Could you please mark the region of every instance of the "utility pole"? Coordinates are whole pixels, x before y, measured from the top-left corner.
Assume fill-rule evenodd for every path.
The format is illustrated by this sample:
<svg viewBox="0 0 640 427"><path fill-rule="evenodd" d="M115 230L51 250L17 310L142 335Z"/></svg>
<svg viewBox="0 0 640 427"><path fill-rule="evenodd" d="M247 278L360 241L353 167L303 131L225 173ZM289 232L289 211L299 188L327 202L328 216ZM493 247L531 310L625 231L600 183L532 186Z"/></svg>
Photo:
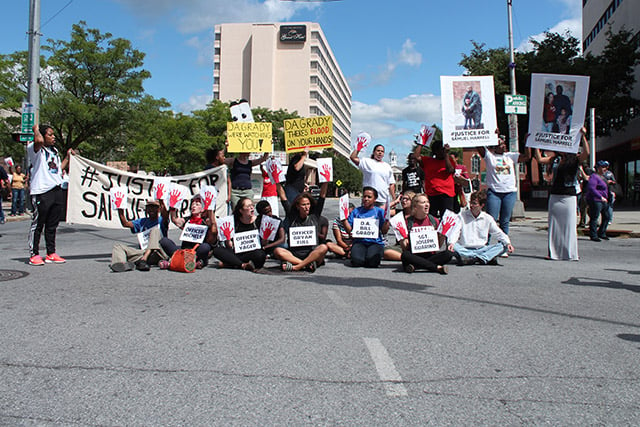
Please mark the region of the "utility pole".
<svg viewBox="0 0 640 427"><path fill-rule="evenodd" d="M515 70L516 66L515 62L513 42L512 15L512 0L507 0L508 20L509 55L510 61L509 65L510 79L510 89L511 95L516 95L516 79ZM509 151L519 152L518 131L518 120L516 114L508 114L509 130ZM519 163L517 163L513 166L516 168L515 172L517 192L517 196L512 215L513 218L524 218L524 206L520 198L520 174Z"/></svg>
<svg viewBox="0 0 640 427"><path fill-rule="evenodd" d="M29 52L29 61L28 102L33 105L33 108L36 115L36 125L38 122L38 116L40 97L39 89L40 67L40 0L30 0L29 19L29 44L28 48Z"/></svg>

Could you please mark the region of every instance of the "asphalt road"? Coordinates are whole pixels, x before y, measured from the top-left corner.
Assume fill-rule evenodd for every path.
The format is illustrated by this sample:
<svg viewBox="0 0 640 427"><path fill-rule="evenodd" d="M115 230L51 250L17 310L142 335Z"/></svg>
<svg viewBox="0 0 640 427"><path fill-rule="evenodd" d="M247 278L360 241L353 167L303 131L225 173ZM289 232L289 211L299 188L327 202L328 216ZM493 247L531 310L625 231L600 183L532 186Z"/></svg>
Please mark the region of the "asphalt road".
<svg viewBox="0 0 640 427"><path fill-rule="evenodd" d="M640 425L640 246L637 239L614 239L596 244L580 236L580 262L546 262L546 232L528 223L512 223L511 236L517 252L497 266L450 267L449 275L400 272L396 264L385 261L379 270L355 269L333 259L315 273L280 273L272 260L260 274L210 267L190 275L163 271L111 273L108 267L113 242L136 242L128 231L61 225L58 237L58 253L69 260L65 265L27 266L27 220L0 225L0 338L0 425L9 425L429 425ZM338 211L329 203L327 217Z"/></svg>

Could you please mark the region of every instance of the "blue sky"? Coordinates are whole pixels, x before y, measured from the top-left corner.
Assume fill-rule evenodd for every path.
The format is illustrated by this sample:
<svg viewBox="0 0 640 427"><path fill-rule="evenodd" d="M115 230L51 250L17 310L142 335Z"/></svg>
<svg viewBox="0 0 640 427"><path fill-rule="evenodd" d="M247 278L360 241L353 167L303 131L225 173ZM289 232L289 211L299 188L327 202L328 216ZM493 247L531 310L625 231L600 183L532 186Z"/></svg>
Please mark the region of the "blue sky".
<svg viewBox="0 0 640 427"><path fill-rule="evenodd" d="M265 0L41 0L41 29L43 43L47 38L68 40L72 25L84 19L90 27L130 40L135 48L146 53L145 67L153 75L145 84L146 91L155 97L168 99L175 111L187 112L203 108L211 99L213 62L212 58L213 28L215 24L230 22L314 21L320 23L353 93L353 137L363 130L371 134L374 141L398 152L400 163L411 149L413 137L423 123L441 123L439 75L461 75L464 71L458 64L463 54L471 51L471 39L491 47L508 47L507 0L344 0L321 3L316 2ZM526 51L530 37L540 37L544 31L570 32L581 39L581 0L513 0L514 46ZM0 53L4 54L27 49L29 0L10 0L2 3L4 21L0 31Z"/></svg>

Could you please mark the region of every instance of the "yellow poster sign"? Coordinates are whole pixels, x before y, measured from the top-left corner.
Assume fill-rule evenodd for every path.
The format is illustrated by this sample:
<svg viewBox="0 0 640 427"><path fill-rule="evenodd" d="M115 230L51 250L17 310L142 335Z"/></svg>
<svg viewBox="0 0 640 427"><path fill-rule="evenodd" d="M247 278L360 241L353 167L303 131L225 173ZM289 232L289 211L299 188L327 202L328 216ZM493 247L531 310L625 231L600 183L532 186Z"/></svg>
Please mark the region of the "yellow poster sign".
<svg viewBox="0 0 640 427"><path fill-rule="evenodd" d="M231 153L269 152L273 151L272 142L272 124L265 122L227 122L227 137L229 144L227 151Z"/></svg>
<svg viewBox="0 0 640 427"><path fill-rule="evenodd" d="M284 120L285 147L287 152L294 152L303 151L306 146L313 150L320 150L333 147L333 125L332 116L318 116L316 117Z"/></svg>

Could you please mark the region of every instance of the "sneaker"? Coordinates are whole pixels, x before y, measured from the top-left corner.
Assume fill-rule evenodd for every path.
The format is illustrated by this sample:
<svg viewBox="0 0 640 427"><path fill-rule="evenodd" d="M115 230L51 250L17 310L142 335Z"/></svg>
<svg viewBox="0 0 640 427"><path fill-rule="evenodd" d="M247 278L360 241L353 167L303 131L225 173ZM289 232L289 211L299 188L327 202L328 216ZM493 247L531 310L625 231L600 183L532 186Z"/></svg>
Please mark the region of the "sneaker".
<svg viewBox="0 0 640 427"><path fill-rule="evenodd" d="M110 265L111 270L114 272L121 272L130 271L134 269L134 264L130 262L117 262L119 263L114 263Z"/></svg>
<svg viewBox="0 0 640 427"><path fill-rule="evenodd" d="M45 262L48 263L64 263L67 261L66 260L55 253L51 254L48 254L45 259Z"/></svg>
<svg viewBox="0 0 640 427"><path fill-rule="evenodd" d="M139 271L149 271L150 269L150 268L146 261L141 259L142 260L138 260L135 264L135 268Z"/></svg>
<svg viewBox="0 0 640 427"><path fill-rule="evenodd" d="M604 240L610 240L610 238L608 236L604 235L598 237L601 239Z"/></svg>
<svg viewBox="0 0 640 427"><path fill-rule="evenodd" d="M165 270L169 269L170 263L168 260L160 260L158 263L158 267L163 270Z"/></svg>
<svg viewBox="0 0 640 427"><path fill-rule="evenodd" d="M35 255L31 257L30 256L29 263L30 265L39 266L46 264L40 255Z"/></svg>
<svg viewBox="0 0 640 427"><path fill-rule="evenodd" d="M506 252L502 254L499 256L502 258L508 258L509 256L508 252Z"/></svg>
<svg viewBox="0 0 640 427"><path fill-rule="evenodd" d="M600 242L601 240L600 238L596 237L591 237L590 240L596 242Z"/></svg>

